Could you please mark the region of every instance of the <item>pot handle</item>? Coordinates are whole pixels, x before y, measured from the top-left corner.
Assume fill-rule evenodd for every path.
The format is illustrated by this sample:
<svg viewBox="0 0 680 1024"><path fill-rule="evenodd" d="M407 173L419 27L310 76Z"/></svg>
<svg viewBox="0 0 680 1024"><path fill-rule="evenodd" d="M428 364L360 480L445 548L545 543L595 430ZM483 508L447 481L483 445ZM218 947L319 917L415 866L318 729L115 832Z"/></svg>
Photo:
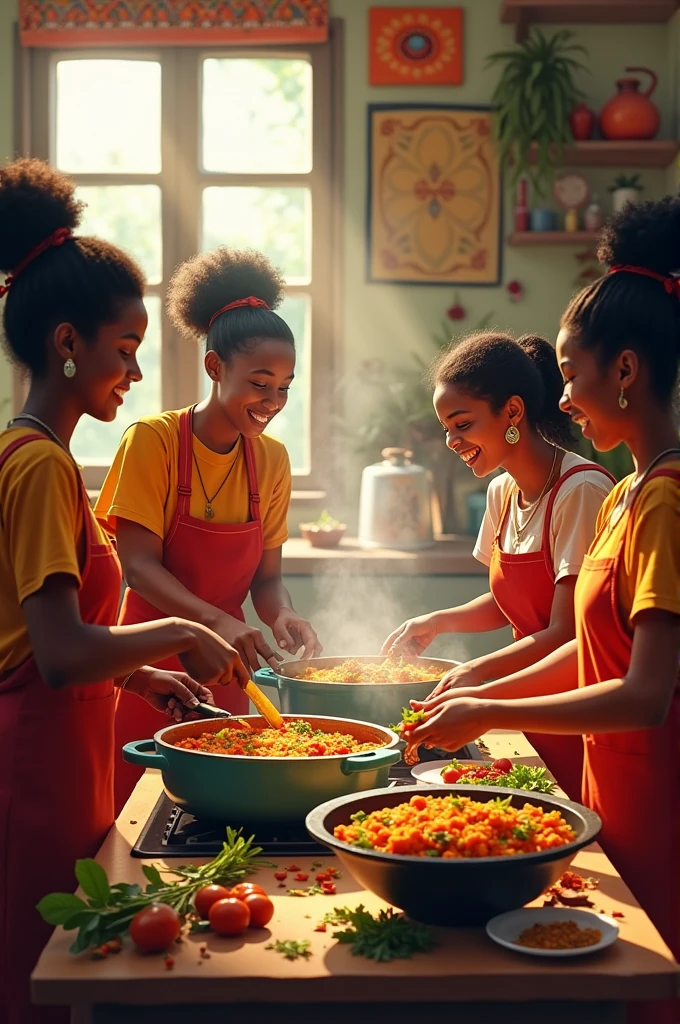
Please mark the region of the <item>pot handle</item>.
<svg viewBox="0 0 680 1024"><path fill-rule="evenodd" d="M401 752L397 749L391 748L387 748L360 754L349 756L343 761L341 767L342 772L347 775L392 765L401 758Z"/></svg>
<svg viewBox="0 0 680 1024"><path fill-rule="evenodd" d="M269 667L264 667L255 671L253 675L253 680L260 686L270 686L279 689L279 676Z"/></svg>
<svg viewBox="0 0 680 1024"><path fill-rule="evenodd" d="M129 742L124 745L122 749L123 759L127 762L140 766L154 768L166 771L169 767L166 757L162 754L155 752L155 743L153 739L148 739Z"/></svg>
<svg viewBox="0 0 680 1024"><path fill-rule="evenodd" d="M654 71L645 67L628 67L624 69L627 72L641 72L650 76L651 81L648 89L641 94L646 98L649 98L656 89L658 82L658 77Z"/></svg>

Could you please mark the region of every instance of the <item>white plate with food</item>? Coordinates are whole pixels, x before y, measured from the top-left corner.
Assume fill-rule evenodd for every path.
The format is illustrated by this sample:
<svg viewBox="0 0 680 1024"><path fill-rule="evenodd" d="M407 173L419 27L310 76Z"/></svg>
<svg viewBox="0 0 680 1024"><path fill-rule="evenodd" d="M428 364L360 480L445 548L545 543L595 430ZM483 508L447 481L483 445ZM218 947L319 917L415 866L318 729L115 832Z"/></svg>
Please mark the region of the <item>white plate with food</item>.
<svg viewBox="0 0 680 1024"><path fill-rule="evenodd" d="M498 915L489 921L486 926L487 935L499 945L516 952L533 956L553 958L568 958L595 953L613 944L618 939L619 927L615 920L608 916L571 908L547 908L523 908Z"/></svg>
<svg viewBox="0 0 680 1024"><path fill-rule="evenodd" d="M556 788L554 780L545 767L514 763L505 757L492 761L469 760L455 759L424 762L415 766L410 773L418 782L431 785L470 784L488 785L514 789L524 789L535 792L553 793Z"/></svg>

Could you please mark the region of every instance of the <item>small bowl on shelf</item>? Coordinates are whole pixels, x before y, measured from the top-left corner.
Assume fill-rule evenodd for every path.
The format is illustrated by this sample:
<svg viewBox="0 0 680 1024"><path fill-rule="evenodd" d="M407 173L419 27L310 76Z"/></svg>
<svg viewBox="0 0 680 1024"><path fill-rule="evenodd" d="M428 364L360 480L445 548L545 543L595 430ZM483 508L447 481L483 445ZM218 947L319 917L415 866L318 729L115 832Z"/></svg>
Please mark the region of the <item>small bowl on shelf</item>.
<svg viewBox="0 0 680 1024"><path fill-rule="evenodd" d="M339 545L347 530L347 525L333 519L325 512L317 521L299 524L301 537L309 542L313 547L322 548L333 548Z"/></svg>

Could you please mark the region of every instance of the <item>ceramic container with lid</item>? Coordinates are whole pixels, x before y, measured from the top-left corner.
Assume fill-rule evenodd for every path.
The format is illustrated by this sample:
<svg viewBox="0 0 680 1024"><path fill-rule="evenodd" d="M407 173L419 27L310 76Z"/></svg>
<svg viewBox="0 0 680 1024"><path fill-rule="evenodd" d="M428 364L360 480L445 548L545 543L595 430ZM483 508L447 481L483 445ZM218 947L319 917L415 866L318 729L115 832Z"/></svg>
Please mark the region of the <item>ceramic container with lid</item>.
<svg viewBox="0 0 680 1024"><path fill-rule="evenodd" d="M383 461L364 468L362 475L359 522L359 543L366 548L388 548L402 550L417 550L431 546L433 542L432 515L432 488L430 475L425 468L411 462L412 453L402 448L387 448L382 451Z"/></svg>

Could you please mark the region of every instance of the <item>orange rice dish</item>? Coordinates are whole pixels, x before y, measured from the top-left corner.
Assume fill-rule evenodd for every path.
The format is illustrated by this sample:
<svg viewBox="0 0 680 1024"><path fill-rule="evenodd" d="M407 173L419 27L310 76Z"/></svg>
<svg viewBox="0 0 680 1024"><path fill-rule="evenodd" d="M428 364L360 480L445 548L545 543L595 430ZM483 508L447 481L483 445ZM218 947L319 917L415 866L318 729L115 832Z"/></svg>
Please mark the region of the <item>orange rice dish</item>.
<svg viewBox="0 0 680 1024"><path fill-rule="evenodd" d="M308 722L294 721L279 729L265 728L261 730L228 728L215 733L206 732L197 737L190 737L176 742L174 746L188 750L217 754L259 757L275 757L300 758L359 753L376 749L379 744L358 742L351 734L314 730Z"/></svg>
<svg viewBox="0 0 680 1024"><path fill-rule="evenodd" d="M357 659L350 659L332 668L316 669L310 666L298 678L306 681L348 683L370 683L435 682L442 678L442 670L416 665L402 658L388 659L383 663L379 664L364 663Z"/></svg>
<svg viewBox="0 0 680 1024"><path fill-rule="evenodd" d="M557 809L545 813L542 808L528 803L521 808L512 806L509 798L480 802L464 796L449 795L440 797L415 794L408 803L367 813L360 811L351 816L351 823L335 826L334 837L355 846L392 854L449 859L507 856L537 852L563 846L575 840L576 835Z"/></svg>

